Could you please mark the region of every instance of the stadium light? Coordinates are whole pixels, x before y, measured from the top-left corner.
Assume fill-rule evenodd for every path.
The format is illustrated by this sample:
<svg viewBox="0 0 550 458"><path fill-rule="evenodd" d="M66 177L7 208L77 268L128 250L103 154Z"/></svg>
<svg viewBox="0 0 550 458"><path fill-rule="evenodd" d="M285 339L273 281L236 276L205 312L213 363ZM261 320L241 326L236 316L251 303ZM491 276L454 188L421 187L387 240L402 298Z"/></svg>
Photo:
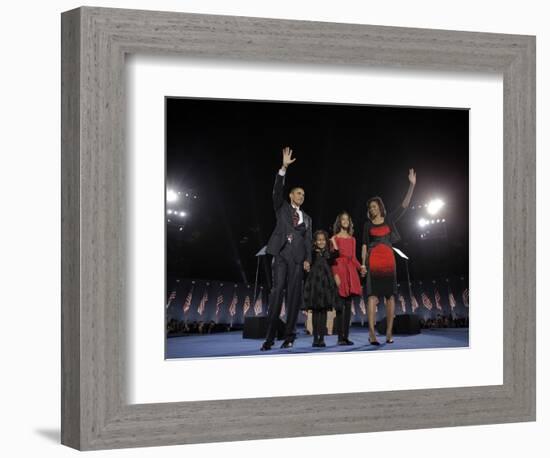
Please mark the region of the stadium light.
<svg viewBox="0 0 550 458"><path fill-rule="evenodd" d="M434 215L438 213L440 209L444 206L444 202L440 199L435 199L431 201L430 201L427 206L427 210L430 215Z"/></svg>
<svg viewBox="0 0 550 458"><path fill-rule="evenodd" d="M423 227L430 223L429 222L423 218L421 218L418 222L419 226L422 227Z"/></svg>
<svg viewBox="0 0 550 458"><path fill-rule="evenodd" d="M170 202L174 202L178 200L178 194L174 191L172 190L168 190L167 193L167 201Z"/></svg>

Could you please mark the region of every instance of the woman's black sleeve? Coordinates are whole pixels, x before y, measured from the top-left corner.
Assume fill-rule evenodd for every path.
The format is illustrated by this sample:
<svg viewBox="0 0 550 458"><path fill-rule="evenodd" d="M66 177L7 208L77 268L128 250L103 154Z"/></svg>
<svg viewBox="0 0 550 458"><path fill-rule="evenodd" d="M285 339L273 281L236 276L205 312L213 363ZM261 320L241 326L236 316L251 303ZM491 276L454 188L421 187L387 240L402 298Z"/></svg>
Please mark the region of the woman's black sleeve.
<svg viewBox="0 0 550 458"><path fill-rule="evenodd" d="M407 207L402 207L404 206L400 205L395 209L388 214L389 218L392 222L396 222L398 220L403 216L407 209Z"/></svg>
<svg viewBox="0 0 550 458"><path fill-rule="evenodd" d="M368 248L369 241L368 226L368 222L365 222L363 230L363 245L367 245Z"/></svg>

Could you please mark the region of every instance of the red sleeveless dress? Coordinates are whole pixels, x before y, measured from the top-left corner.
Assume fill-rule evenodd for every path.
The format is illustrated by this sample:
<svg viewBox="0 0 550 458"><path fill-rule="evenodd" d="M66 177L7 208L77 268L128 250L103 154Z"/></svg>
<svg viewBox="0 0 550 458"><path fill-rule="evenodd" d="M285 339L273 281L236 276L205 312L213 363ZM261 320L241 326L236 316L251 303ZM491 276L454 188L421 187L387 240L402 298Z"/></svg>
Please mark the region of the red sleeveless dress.
<svg viewBox="0 0 550 458"><path fill-rule="evenodd" d="M356 239L353 237L343 237L335 236L336 242L338 248L339 254L331 268L334 275L338 275L340 280L340 285L338 291L340 297L348 297L354 295L362 295L362 290L358 270L361 266L356 256Z"/></svg>

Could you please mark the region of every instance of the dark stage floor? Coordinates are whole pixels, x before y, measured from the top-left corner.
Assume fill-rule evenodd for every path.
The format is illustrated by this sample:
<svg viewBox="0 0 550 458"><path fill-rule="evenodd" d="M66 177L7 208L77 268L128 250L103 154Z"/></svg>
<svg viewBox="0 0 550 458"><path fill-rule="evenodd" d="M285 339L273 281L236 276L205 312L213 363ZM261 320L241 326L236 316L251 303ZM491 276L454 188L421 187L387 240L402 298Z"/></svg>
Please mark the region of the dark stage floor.
<svg viewBox="0 0 550 458"><path fill-rule="evenodd" d="M166 352L166 359L200 357L239 356L316 352L377 351L469 347L469 329L463 328L426 329L418 335L395 335L393 344L385 344L385 336L379 335L377 340L382 344L378 346L371 346L368 341L368 329L359 327L351 327L349 339L356 344L349 346L338 346L336 335L325 337L326 348L312 348L312 337L306 334L302 327L298 329L298 336L292 349L280 349L281 341L277 341L270 351L261 353L260 349L263 339L242 339L242 331L199 335L190 335L179 337L171 337L167 339Z"/></svg>

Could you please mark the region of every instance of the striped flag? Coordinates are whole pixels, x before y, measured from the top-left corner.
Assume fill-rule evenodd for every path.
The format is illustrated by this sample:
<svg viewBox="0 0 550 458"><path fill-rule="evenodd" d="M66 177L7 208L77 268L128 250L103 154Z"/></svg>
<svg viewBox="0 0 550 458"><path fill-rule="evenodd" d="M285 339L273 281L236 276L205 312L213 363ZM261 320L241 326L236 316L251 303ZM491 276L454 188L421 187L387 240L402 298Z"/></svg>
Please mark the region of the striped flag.
<svg viewBox="0 0 550 458"><path fill-rule="evenodd" d="M207 304L208 298L208 288L205 289L205 290L202 298L197 309L198 314L202 316L203 312L204 313L206 302Z"/></svg>
<svg viewBox="0 0 550 458"><path fill-rule="evenodd" d="M449 292L449 303L452 311L456 306L456 301L452 292Z"/></svg>
<svg viewBox="0 0 550 458"><path fill-rule="evenodd" d="M286 312L285 299L283 296L283 300L281 310L279 317L284 321L286 321Z"/></svg>
<svg viewBox="0 0 550 458"><path fill-rule="evenodd" d="M412 311L415 312L415 310L419 308L419 305L417 300L415 296L413 294L411 297Z"/></svg>
<svg viewBox="0 0 550 458"><path fill-rule="evenodd" d="M172 291L169 297L168 301L166 305L166 308L169 308L170 305L173 300L175 300L176 296L176 290Z"/></svg>
<svg viewBox="0 0 550 458"><path fill-rule="evenodd" d="M262 293L260 289L260 293L257 298L254 307L254 312L256 316L260 315L263 311L263 306Z"/></svg>
<svg viewBox="0 0 550 458"><path fill-rule="evenodd" d="M463 292L462 295L463 302L465 307L469 307L469 292L467 287Z"/></svg>
<svg viewBox="0 0 550 458"><path fill-rule="evenodd" d="M193 288L194 290L194 285L193 283L189 292L183 305L183 312L184 314L189 311L192 302Z"/></svg>
<svg viewBox="0 0 550 458"><path fill-rule="evenodd" d="M430 299L429 298L425 292L424 291L421 295L422 302L425 307L429 310L432 310L433 306Z"/></svg>
<svg viewBox="0 0 550 458"><path fill-rule="evenodd" d="M224 301L222 292L220 291L216 301L216 310L215 315L217 316L219 315L221 311L221 307Z"/></svg>
<svg viewBox="0 0 550 458"><path fill-rule="evenodd" d="M404 296L401 294L400 293L398 298L401 305L402 312L405 313L406 313L406 302Z"/></svg>
<svg viewBox="0 0 550 458"><path fill-rule="evenodd" d="M435 291L435 303L436 307L438 310L442 310L441 299L441 297L438 290L436 288Z"/></svg>
<svg viewBox="0 0 550 458"><path fill-rule="evenodd" d="M361 296L359 307L363 315L365 315L367 314L365 301L363 296Z"/></svg>
<svg viewBox="0 0 550 458"><path fill-rule="evenodd" d="M250 296L248 295L246 295L243 306L243 317L246 316L247 313L250 308L251 304Z"/></svg>
<svg viewBox="0 0 550 458"><path fill-rule="evenodd" d="M235 289L232 301L229 307L229 313L231 317L234 317L236 314L236 308L238 300L237 293L236 289Z"/></svg>

